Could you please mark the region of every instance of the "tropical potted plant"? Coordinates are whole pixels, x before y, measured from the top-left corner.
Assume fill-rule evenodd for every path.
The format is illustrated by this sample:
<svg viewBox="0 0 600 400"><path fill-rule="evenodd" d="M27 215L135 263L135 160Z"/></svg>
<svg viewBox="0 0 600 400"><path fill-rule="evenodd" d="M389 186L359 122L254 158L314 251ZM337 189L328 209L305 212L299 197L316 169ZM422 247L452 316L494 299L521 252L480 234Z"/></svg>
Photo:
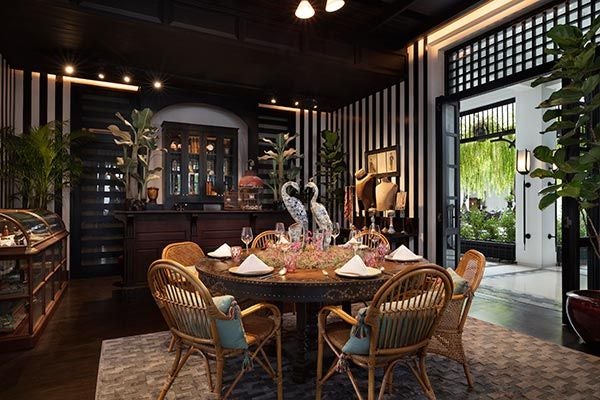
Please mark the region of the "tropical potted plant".
<svg viewBox="0 0 600 400"><path fill-rule="evenodd" d="M280 191L282 186L285 182L295 180L299 174L300 170L293 161L302 157L295 148L289 146L296 139L297 135L292 135L289 133L281 133L276 136L275 141L267 137L262 137L261 140L270 145L271 149L265 150L263 155L257 158L262 161L272 160L272 171L269 172L269 177L265 183L273 191L273 201L276 205L280 203Z"/></svg>
<svg viewBox="0 0 600 400"><path fill-rule="evenodd" d="M322 144L317 165L320 182L325 187L324 198L324 202L330 215L334 216L338 214L334 210L337 201L338 207L342 206L344 197L344 188L343 179L347 169L344 159L345 155L342 148L340 132L324 130L321 132Z"/></svg>
<svg viewBox="0 0 600 400"><path fill-rule="evenodd" d="M140 210L145 207L148 183L160 178L161 167L152 167L152 158L155 150L166 150L158 148L158 129L151 124L153 112L147 108L140 111L134 108L131 115L131 122L125 119L119 112L116 116L129 130L124 131L114 124L108 127L114 137L114 142L123 148L123 156L116 159L117 165L123 172L122 176L116 176L124 185L126 192L126 209Z"/></svg>
<svg viewBox="0 0 600 400"><path fill-rule="evenodd" d="M32 127L30 131L19 135L10 134L6 136L6 146L11 158L6 171L3 175L14 180L16 189L16 195L21 201L22 208L30 208L45 209L51 200L59 200L62 194L61 187L75 184L81 173L81 160L73 155L75 148L92 135L88 131L80 130L70 132L63 130L63 124L57 121L52 121L42 126Z"/></svg>
<svg viewBox="0 0 600 400"><path fill-rule="evenodd" d="M594 37L600 26L600 19L596 19L586 33L574 26L564 25L555 26L548 32L548 36L555 44L554 48L546 51L559 57L549 74L533 81L532 86L559 79L565 82L562 88L556 91L546 100L539 104L539 108L546 109L543 115L543 121L551 123L544 132L559 132L558 147L537 146L534 150L534 157L547 164L550 168L538 168L531 173L531 177L555 179L555 183L540 191L541 198L539 204L540 209L544 209L561 197L574 199L578 204L582 217L587 223L590 242L595 257L600 258L600 238L598 222L592 215L598 206L600 197L600 123L595 116L600 110L600 96L598 89L600 82L600 59ZM567 314L572 325L581 338L587 342L600 342L600 290L580 290L567 293Z"/></svg>

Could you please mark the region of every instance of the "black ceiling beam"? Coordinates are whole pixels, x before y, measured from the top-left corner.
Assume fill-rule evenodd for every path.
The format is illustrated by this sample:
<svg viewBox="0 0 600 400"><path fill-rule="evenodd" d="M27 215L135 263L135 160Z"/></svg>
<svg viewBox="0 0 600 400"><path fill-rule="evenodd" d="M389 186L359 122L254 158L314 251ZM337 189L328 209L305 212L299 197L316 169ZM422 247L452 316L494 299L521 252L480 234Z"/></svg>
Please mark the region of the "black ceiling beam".
<svg viewBox="0 0 600 400"><path fill-rule="evenodd" d="M364 31L360 34L367 36L372 33L376 31L384 25L392 20L400 14L406 11L412 5L418 1L414 0L406 1L400 0L387 6L386 6L378 18L372 20L365 24L366 32Z"/></svg>

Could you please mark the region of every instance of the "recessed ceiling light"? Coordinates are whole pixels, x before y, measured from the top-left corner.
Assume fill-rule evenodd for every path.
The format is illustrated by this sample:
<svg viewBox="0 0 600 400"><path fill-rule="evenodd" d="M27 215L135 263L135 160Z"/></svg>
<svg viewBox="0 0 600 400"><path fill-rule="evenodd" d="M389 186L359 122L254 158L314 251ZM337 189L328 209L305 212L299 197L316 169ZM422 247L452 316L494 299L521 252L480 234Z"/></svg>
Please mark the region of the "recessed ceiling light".
<svg viewBox="0 0 600 400"><path fill-rule="evenodd" d="M299 106L299 101L295 101L294 104L294 106Z"/></svg>
<svg viewBox="0 0 600 400"><path fill-rule="evenodd" d="M270 101L272 104L276 104L277 102L277 101L274 97L270 99Z"/></svg>
<svg viewBox="0 0 600 400"><path fill-rule="evenodd" d="M64 69L65 73L69 74L70 75L74 73L75 71L75 69L73 65L66 65Z"/></svg>
<svg viewBox="0 0 600 400"><path fill-rule="evenodd" d="M131 77L127 75L124 75L123 77L123 81L126 83L130 83L131 81Z"/></svg>
<svg viewBox="0 0 600 400"><path fill-rule="evenodd" d="M105 75L102 73L98 73L98 78L102 80L105 79Z"/></svg>
<svg viewBox="0 0 600 400"><path fill-rule="evenodd" d="M326 6L325 8L327 12L333 12L338 10L344 6L346 1L342 0L327 0Z"/></svg>
<svg viewBox="0 0 600 400"><path fill-rule="evenodd" d="M302 0L299 4L295 12L296 17L297 17L301 19L308 19L314 16L315 12L312 6L308 0Z"/></svg>
<svg viewBox="0 0 600 400"><path fill-rule="evenodd" d="M317 109L317 105L315 104L313 107L313 109Z"/></svg>
<svg viewBox="0 0 600 400"><path fill-rule="evenodd" d="M157 80L153 82L153 86L155 89L159 89L162 88L162 83L159 81Z"/></svg>

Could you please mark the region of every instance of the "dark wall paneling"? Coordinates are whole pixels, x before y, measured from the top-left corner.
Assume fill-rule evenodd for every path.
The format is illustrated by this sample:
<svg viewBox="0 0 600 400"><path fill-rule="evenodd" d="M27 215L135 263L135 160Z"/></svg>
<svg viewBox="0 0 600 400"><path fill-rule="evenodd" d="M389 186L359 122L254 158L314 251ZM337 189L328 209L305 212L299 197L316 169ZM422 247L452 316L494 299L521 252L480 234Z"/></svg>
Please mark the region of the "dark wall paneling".
<svg viewBox="0 0 600 400"><path fill-rule="evenodd" d="M15 93L14 89L15 83L15 73L6 60L0 54L0 168L3 172L10 161L10 155L2 144L14 128L14 121L15 115L14 111L15 97ZM12 208L14 204L13 201L13 189L14 183L12 179L3 176L0 182L0 208Z"/></svg>

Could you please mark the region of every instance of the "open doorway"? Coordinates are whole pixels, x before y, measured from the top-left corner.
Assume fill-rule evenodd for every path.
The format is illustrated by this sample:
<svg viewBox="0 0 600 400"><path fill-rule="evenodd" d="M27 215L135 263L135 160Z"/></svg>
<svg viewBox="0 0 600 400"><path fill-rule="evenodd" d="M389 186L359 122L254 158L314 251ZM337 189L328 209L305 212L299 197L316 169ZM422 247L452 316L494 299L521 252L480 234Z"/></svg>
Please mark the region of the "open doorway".
<svg viewBox="0 0 600 400"><path fill-rule="evenodd" d="M538 192L549 184L549 180L532 179L527 175L520 175L516 170L517 151L530 151L531 171L539 166L532 153L534 148L542 144L551 147L556 146L556 136L550 133L542 135L545 125L542 118L543 111L536 108L539 103L560 87L560 82L552 82L533 88L530 80L460 100L460 166L461 212L460 225L461 253L473 247L485 254L489 261L480 290L481 294L529 303L555 309L561 309L561 280L559 236L560 204L549 207L541 212L538 207ZM586 278L585 271L581 271L581 281L584 288Z"/></svg>

